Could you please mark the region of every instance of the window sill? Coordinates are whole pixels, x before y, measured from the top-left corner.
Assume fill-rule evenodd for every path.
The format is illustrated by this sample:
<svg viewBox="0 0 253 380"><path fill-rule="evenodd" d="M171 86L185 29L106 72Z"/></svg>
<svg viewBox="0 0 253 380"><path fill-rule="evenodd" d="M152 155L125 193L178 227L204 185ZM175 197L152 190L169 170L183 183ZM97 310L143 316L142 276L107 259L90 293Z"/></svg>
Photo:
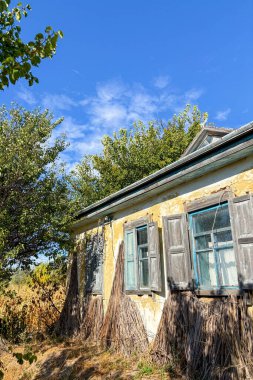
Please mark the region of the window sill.
<svg viewBox="0 0 253 380"><path fill-rule="evenodd" d="M124 290L125 294L130 295L135 295L140 296L147 295L152 296L152 292L149 290L125 290L125 292Z"/></svg>
<svg viewBox="0 0 253 380"><path fill-rule="evenodd" d="M198 296L216 297L220 297L232 295L238 295L238 296L242 294L242 292L238 288L236 289L215 289L211 290L195 289L193 292Z"/></svg>

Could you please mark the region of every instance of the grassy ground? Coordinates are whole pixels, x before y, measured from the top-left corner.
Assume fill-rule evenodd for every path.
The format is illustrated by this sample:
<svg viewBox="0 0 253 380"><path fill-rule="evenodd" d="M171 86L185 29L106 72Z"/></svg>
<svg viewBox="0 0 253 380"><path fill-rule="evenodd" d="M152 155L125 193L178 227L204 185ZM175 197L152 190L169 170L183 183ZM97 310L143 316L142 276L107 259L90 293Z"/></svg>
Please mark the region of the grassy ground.
<svg viewBox="0 0 253 380"><path fill-rule="evenodd" d="M140 359L139 357L134 355L130 358L125 358L118 354L102 350L90 345L84 345L79 341L70 341L62 343L46 343L34 345L31 348L37 357L37 361L30 365L27 362L22 365L18 364L15 359L10 355L3 352L0 358L3 364L5 374L3 380L44 380L48 379L55 380L73 380L78 379L82 380L89 379L93 380L120 379L130 380L147 379L159 380L172 379L182 379L177 375L173 366L162 367L156 366L144 358ZM24 347L18 346L15 351L23 352Z"/></svg>

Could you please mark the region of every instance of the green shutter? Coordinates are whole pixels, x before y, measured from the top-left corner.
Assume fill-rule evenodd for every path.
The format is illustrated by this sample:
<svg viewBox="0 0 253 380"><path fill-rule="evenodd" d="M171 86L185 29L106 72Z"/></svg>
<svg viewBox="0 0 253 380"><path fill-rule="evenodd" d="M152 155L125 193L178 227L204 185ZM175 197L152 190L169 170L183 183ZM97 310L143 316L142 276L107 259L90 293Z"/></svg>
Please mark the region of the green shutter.
<svg viewBox="0 0 253 380"><path fill-rule="evenodd" d="M137 288L137 276L136 247L135 234L135 230L131 229L133 230L126 230L125 233L125 285L125 289L128 290L136 290Z"/></svg>

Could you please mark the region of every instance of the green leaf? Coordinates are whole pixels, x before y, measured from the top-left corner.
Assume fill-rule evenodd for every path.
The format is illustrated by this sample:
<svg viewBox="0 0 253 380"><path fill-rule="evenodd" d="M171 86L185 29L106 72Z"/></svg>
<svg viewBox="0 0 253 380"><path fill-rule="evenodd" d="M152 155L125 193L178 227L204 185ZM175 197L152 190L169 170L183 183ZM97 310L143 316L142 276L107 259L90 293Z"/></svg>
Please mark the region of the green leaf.
<svg viewBox="0 0 253 380"><path fill-rule="evenodd" d="M41 33L39 33L34 37L38 40L40 40L44 38L43 34Z"/></svg>
<svg viewBox="0 0 253 380"><path fill-rule="evenodd" d="M45 29L46 34L47 33L51 33L49 32L52 31L52 27L51 26L47 26Z"/></svg>
<svg viewBox="0 0 253 380"><path fill-rule="evenodd" d="M19 21L21 20L21 14L20 10L17 10L15 14L16 20Z"/></svg>

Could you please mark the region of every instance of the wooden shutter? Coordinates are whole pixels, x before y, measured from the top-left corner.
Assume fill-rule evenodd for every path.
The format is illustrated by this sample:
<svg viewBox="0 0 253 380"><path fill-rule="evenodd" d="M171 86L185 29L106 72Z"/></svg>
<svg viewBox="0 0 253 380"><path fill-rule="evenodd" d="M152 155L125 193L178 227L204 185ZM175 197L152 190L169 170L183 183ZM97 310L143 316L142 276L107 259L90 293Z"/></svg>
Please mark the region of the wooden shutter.
<svg viewBox="0 0 253 380"><path fill-rule="evenodd" d="M189 243L187 223L186 218L186 214L181 214L165 217L163 217L164 235L165 246L167 262L167 272L169 284L173 289L179 289L183 290L191 288L192 286L191 261L190 256Z"/></svg>
<svg viewBox="0 0 253 380"><path fill-rule="evenodd" d="M245 195L245 196L234 198L230 200L229 205L231 222L237 266L239 284L241 288L246 289L253 288L253 200L252 195Z"/></svg>
<svg viewBox="0 0 253 380"><path fill-rule="evenodd" d="M97 294L101 294L102 293L103 283L103 254L104 238L103 233L101 233L97 235L97 237L96 242L93 253L95 258L94 263L95 261L94 274L94 282L92 288L92 292Z"/></svg>
<svg viewBox="0 0 253 380"><path fill-rule="evenodd" d="M161 273L160 260L159 239L158 226L156 222L152 222L148 224L148 245L149 263L150 285L150 289L154 291L161 291Z"/></svg>
<svg viewBox="0 0 253 380"><path fill-rule="evenodd" d="M86 291L91 292L97 294L101 294L103 286L103 251L104 241L103 232L98 234L91 236L87 243L86 250Z"/></svg>
<svg viewBox="0 0 253 380"><path fill-rule="evenodd" d="M136 245L135 230L133 229L126 229L125 232L125 269L124 273L125 283L125 289L128 290L136 290L137 288L137 264L136 249Z"/></svg>

